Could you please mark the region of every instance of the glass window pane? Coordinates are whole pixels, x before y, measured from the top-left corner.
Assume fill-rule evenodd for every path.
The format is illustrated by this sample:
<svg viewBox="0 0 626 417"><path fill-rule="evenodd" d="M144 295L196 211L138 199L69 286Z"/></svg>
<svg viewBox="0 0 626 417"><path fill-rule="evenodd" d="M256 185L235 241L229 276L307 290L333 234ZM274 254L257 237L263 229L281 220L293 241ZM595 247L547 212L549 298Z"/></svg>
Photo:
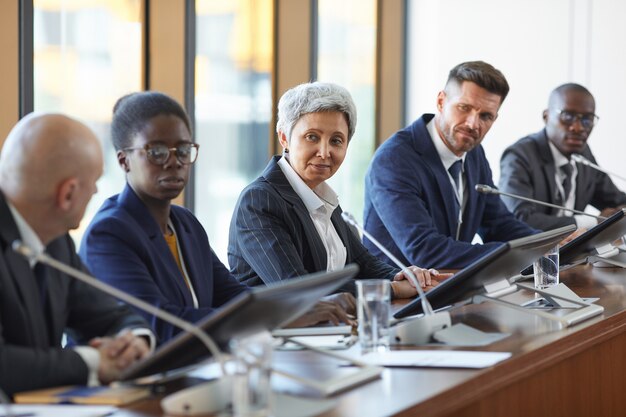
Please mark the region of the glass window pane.
<svg viewBox="0 0 626 417"><path fill-rule="evenodd" d="M358 219L362 218L364 194L364 180L365 172L375 148L375 62L376 40L376 2L372 0L344 0L339 2L331 0L318 0L318 80L340 84L349 90L357 106L357 124L355 134L351 141L346 158L338 173L328 181L339 195L343 210L350 212Z"/></svg>
<svg viewBox="0 0 626 417"><path fill-rule="evenodd" d="M103 144L105 161L104 174L98 183L98 192L92 199L79 229L72 233L78 244L84 230L99 207L106 198L121 191L124 183L124 175L118 164L110 139L109 127L114 103L121 96L130 92L140 90L142 86L141 53L142 37L141 0L34 0L34 111L65 113L86 123L94 130Z"/></svg>
<svg viewBox="0 0 626 417"><path fill-rule="evenodd" d="M195 166L195 213L206 229L213 248L221 260L227 265L228 229L236 201L242 189L258 176L267 163L270 153L270 124L272 113L271 91L273 52L273 0L196 0L196 47L195 112L196 140L201 146L199 156Z"/></svg>

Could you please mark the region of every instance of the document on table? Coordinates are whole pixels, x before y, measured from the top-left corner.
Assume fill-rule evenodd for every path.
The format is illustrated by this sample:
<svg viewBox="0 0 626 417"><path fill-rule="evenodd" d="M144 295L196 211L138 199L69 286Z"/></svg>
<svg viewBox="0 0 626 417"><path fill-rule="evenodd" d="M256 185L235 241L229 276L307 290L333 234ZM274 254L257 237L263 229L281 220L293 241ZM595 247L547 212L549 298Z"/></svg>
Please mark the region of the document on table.
<svg viewBox="0 0 626 417"><path fill-rule="evenodd" d="M426 367L449 368L471 368L478 369L492 366L503 360L507 359L511 356L511 352L496 352L433 350L394 350L396 351L376 352L369 353L362 356L360 359L372 365L391 367Z"/></svg>
<svg viewBox="0 0 626 417"><path fill-rule="evenodd" d="M52 405L10 404L11 415L15 417L48 417L52 416L75 417L95 417L114 416L118 408L113 406L87 405ZM7 417L7 411L5 407L0 406L0 417Z"/></svg>

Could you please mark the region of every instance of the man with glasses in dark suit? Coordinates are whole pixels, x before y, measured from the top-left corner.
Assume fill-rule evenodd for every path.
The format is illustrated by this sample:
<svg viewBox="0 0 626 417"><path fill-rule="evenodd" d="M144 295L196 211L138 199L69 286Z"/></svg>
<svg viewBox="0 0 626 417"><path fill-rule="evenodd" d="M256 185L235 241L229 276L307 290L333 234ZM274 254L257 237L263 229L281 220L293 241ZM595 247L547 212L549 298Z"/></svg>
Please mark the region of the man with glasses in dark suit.
<svg viewBox="0 0 626 417"><path fill-rule="evenodd" d="M626 204L626 194L620 191L606 174L586 165L574 161L572 154L577 154L596 164L595 159L587 143L588 138L599 117L595 113L595 100L591 93L583 86L573 83L566 83L554 89L550 95L548 107L543 113L544 129L521 139L504 151L501 160L501 175L499 185L500 190L577 210L584 210L589 204L601 211L600 216L609 216ZM552 208L508 197L502 197L508 208L519 218L535 228L548 230L574 223L580 228L590 228L596 224L596 219L582 215L573 215L569 211Z"/></svg>

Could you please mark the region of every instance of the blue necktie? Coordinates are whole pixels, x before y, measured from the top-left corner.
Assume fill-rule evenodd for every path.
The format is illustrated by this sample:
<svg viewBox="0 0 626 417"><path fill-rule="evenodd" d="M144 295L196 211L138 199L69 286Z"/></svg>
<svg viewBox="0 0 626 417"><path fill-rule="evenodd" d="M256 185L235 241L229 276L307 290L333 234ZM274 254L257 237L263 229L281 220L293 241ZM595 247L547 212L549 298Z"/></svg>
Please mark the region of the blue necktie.
<svg viewBox="0 0 626 417"><path fill-rule="evenodd" d="M448 171L452 177L456 186L457 193L460 194L459 189L460 191L460 186L461 182L460 175L462 171L462 160L460 159L456 161L449 167Z"/></svg>
<svg viewBox="0 0 626 417"><path fill-rule="evenodd" d="M454 199L455 205L456 210L458 215L456 235L455 234L455 239L459 239L460 234L461 222L461 214L462 201L459 201L461 194L460 190L461 180L460 176L462 171L462 161L463 160L459 159L450 166L448 170L454 181L456 187L456 191L455 195L459 197Z"/></svg>

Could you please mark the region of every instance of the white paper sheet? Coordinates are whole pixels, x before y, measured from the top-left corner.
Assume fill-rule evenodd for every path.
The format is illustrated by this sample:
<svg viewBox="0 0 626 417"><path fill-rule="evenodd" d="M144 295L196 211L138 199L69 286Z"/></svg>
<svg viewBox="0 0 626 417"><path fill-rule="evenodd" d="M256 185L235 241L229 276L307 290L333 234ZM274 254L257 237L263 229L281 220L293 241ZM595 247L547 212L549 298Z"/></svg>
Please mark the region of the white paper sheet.
<svg viewBox="0 0 626 417"><path fill-rule="evenodd" d="M490 352L468 351L432 350L395 350L397 351L377 352L369 353L361 357L362 360L373 365L392 367L430 367L453 368L473 368L477 369L491 366L510 357L511 352Z"/></svg>
<svg viewBox="0 0 626 417"><path fill-rule="evenodd" d="M118 408L113 406L91 405L40 405L18 404L11 404L11 412L14 416L33 417L101 417L114 415ZM7 414L6 407L0 406L0 417L5 417Z"/></svg>

